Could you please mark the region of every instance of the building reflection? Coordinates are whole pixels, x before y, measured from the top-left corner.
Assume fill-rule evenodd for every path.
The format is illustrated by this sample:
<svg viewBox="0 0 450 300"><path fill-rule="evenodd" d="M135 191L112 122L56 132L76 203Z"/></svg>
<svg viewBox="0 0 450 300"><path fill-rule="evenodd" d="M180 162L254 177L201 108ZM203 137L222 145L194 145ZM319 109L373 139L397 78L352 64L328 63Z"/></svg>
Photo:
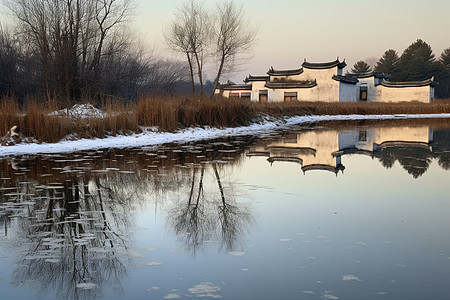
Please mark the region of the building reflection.
<svg viewBox="0 0 450 300"><path fill-rule="evenodd" d="M446 130L433 130L428 126L419 126L375 127L361 126L355 129L338 130L334 129L318 129L291 133L275 140L261 142L249 148L247 156L260 156L267 157L267 161L271 164L279 161L298 163L304 173L313 170L326 170L336 174L343 173L345 169L343 162L346 156L353 155L364 155L379 160L384 167L391 168L396 161L410 174L416 179L425 173L429 167L433 158L438 158L439 165L445 169L449 168L449 155L448 134Z"/></svg>
<svg viewBox="0 0 450 300"><path fill-rule="evenodd" d="M169 145L157 148L126 150L111 149L61 155L21 156L0 160L0 230L17 251L19 262L14 273L15 282L34 282L45 293L53 289L59 298L96 298L106 286L120 290L122 278L126 276L130 257L126 252L131 246L136 210L148 200L163 207L167 227L175 236L180 246L194 256L214 240L220 252L242 251L243 240L255 222L250 206L239 203L235 184L227 176L228 172L243 161L246 156L265 156L270 164L285 162L296 163L304 174L317 169L343 175L345 158L350 155L364 155L379 161L386 169L398 162L414 179L425 173L434 158L444 170L450 168L450 129L434 130L427 126L412 126L358 127L344 130L326 129L304 130L285 134L281 138L263 139L257 142L251 136L183 145ZM177 195L168 201L169 195Z"/></svg>
<svg viewBox="0 0 450 300"><path fill-rule="evenodd" d="M251 147L247 155L250 156L263 156L268 157L268 161L272 164L275 162L294 162L300 164L303 172L314 170L324 170L332 172L336 174L340 171L342 172L345 168L341 163L340 156L329 155L339 148L339 138L335 131L323 130L315 130L290 134L274 141L266 142Z"/></svg>

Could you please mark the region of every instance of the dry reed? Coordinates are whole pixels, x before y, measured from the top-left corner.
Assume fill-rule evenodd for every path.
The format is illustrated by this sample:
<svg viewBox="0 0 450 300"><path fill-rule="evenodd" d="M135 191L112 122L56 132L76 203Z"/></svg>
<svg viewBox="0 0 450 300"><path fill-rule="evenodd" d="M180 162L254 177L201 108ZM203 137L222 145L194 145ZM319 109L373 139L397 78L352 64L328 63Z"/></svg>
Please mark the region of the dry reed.
<svg viewBox="0 0 450 300"><path fill-rule="evenodd" d="M450 113L450 100L436 100L428 104L412 102L404 103L325 103L319 102L313 103L301 102L279 103L268 103L262 104L240 99L215 98L214 100L182 97L142 97L136 102L127 105L116 99L103 99L100 107L107 115L103 118L73 118L66 116L56 116L49 113L60 109L56 101L44 102L39 102L35 99L29 99L22 109L13 98L4 97L0 101L0 137L7 135L12 126L18 126L18 131L24 136L34 138L40 142L55 142L65 138L84 138L103 137L107 135L128 134L140 131L141 126L147 127L153 126L165 131L171 131L192 126L233 127L248 124L260 114L267 114L275 116L308 115L388 114L417 114Z"/></svg>

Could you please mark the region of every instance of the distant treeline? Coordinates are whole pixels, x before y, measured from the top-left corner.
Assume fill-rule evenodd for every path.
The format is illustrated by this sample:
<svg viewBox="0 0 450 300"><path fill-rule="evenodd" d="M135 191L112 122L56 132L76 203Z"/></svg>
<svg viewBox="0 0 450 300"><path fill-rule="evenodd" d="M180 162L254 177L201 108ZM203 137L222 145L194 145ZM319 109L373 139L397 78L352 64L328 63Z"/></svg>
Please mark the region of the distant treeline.
<svg viewBox="0 0 450 300"><path fill-rule="evenodd" d="M396 50L390 49L386 51L378 61L374 64L367 60L361 60L355 63L350 72L357 74L368 73L373 71L377 73L391 75L391 81L420 81L428 79L434 76L435 81L439 83L436 87L436 97L441 98L450 98L450 47L444 50L437 60L431 48L427 43L419 39L405 49L401 55L399 56Z"/></svg>
<svg viewBox="0 0 450 300"><path fill-rule="evenodd" d="M129 27L135 7L134 0L94 0L72 1L42 0L9 0L3 2L13 17L16 25L12 28L4 28L0 23L0 96L14 97L21 103L28 97L48 101L57 99L58 103L69 103L86 99L102 101L107 98L131 100L136 100L143 95L171 96L181 93L211 94L220 77L237 61L238 54L249 47L254 36L244 18L243 11L231 1L218 5L218 13L212 22L212 13L206 11L202 4L196 0L186 0L175 14L175 20L169 27L166 39L171 48L182 53L189 58L189 62L157 58L137 42L139 38L133 35ZM221 35L217 34L217 41L225 41L216 45L217 58L221 65L215 82L203 82L203 68L206 56L212 56L212 50L206 52L206 46L212 38L212 28L217 28L219 33L228 27L232 28ZM194 81L194 74L200 84ZM248 39L241 38L245 34Z"/></svg>
<svg viewBox="0 0 450 300"><path fill-rule="evenodd" d="M172 95L182 89L183 81L188 80L189 71L185 62L155 58L151 51L147 51L137 42L138 38L132 34L127 26L132 16L133 9L132 0L94 0L76 1L34 0L26 1L12 0L3 2L15 18L15 28L5 28L0 23L0 96L13 96L21 102L29 96L44 100L57 99L61 102L85 99L99 99L109 97L132 100L143 94Z"/></svg>

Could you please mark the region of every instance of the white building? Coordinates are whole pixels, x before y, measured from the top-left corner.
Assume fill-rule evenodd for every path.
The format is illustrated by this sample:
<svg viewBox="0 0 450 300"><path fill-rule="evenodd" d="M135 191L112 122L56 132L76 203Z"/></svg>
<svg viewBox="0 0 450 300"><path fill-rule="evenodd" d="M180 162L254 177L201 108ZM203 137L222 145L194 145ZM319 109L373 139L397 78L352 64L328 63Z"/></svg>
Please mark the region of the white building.
<svg viewBox="0 0 450 300"><path fill-rule="evenodd" d="M434 88L437 83L434 80L434 78L422 81L398 82L390 81L390 76L382 74L377 74L372 72L367 74L347 74L347 76L352 76L358 78L357 88L358 98L360 101L377 102L391 102L414 101L429 103L434 97Z"/></svg>
<svg viewBox="0 0 450 300"><path fill-rule="evenodd" d="M390 76L372 73L363 75L349 74L343 75L343 70L346 66L345 60L341 63L338 59L332 62L320 63L313 63L304 61L301 68L289 70L276 70L271 67L265 76L249 76L244 80L245 84L236 84L229 82L220 86L216 93L227 97L237 97L249 99L255 102L287 102L291 101L354 102L360 101L379 102L394 102L409 101L430 102L434 97L434 88L436 84L433 79L417 82L389 82Z"/></svg>

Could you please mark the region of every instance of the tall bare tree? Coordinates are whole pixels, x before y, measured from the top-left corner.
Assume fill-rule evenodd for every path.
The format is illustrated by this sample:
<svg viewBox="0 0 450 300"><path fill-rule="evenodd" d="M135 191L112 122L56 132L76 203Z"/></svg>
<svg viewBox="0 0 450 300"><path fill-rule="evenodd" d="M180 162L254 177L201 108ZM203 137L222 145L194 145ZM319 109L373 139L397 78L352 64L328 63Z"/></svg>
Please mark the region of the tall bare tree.
<svg viewBox="0 0 450 300"><path fill-rule="evenodd" d="M218 68L214 83L214 87L211 96L212 97L219 83L220 79L223 74L232 70L240 64L239 58L241 58L243 54L247 54L248 52L254 45L257 32L257 28L252 27L249 22L244 13L242 6L238 6L232 1L227 1L217 5L217 10L215 19L216 23L214 27L213 40L213 55L218 63Z"/></svg>
<svg viewBox="0 0 450 300"><path fill-rule="evenodd" d="M209 44L210 32L209 16L206 10L200 2L196 0L187 0L175 13L175 19L168 29L164 34L166 42L171 48L185 54L189 65L191 81L192 93L195 94L194 63L196 66L198 79L201 87L201 94L204 94L203 74L203 70L207 53L207 48Z"/></svg>
<svg viewBox="0 0 450 300"><path fill-rule="evenodd" d="M41 74L45 92L48 98L56 97L68 99L80 97L84 93L98 93L101 88L97 84L102 74L103 59L114 54L118 47L122 47L124 43L117 41L118 37L126 35L117 34L122 30L121 24L127 21L133 9L131 0L6 0L6 4L18 21L18 28L19 36L26 44L31 55L39 59L39 68L36 72Z"/></svg>

